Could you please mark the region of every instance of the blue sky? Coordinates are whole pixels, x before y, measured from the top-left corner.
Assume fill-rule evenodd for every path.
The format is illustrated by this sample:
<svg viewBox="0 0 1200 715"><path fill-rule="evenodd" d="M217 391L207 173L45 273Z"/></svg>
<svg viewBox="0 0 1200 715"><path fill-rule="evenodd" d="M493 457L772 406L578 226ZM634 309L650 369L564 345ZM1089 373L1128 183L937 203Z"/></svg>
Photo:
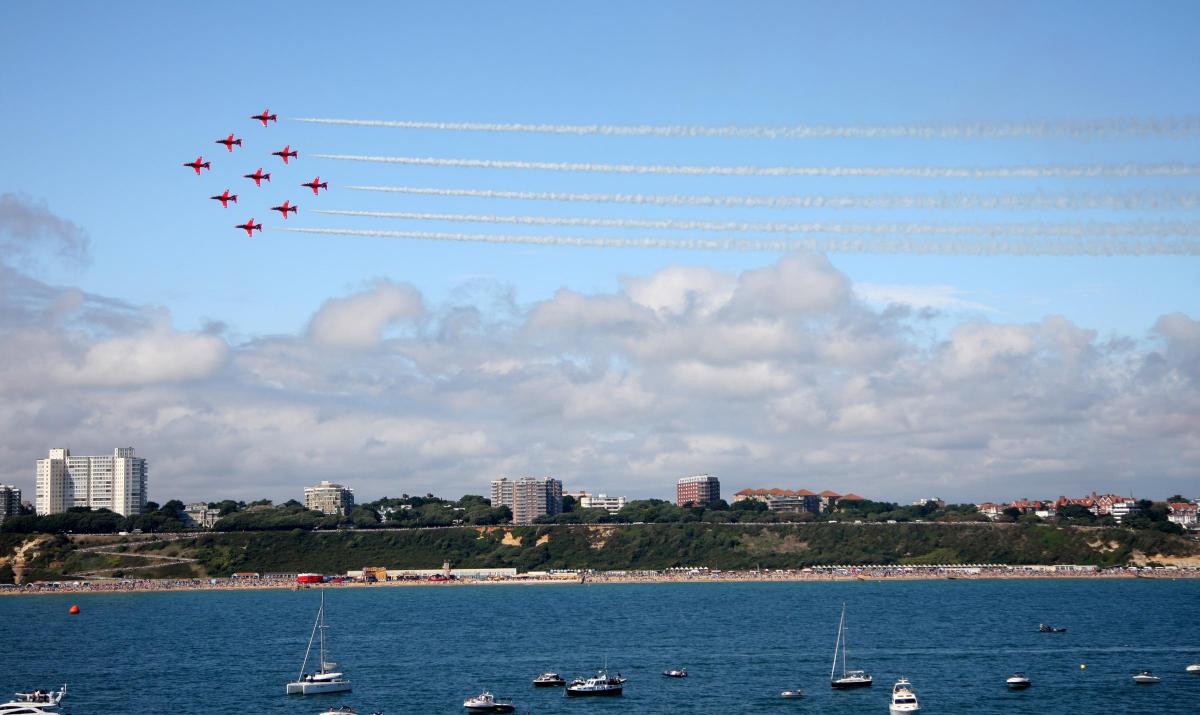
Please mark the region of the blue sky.
<svg viewBox="0 0 1200 715"><path fill-rule="evenodd" d="M241 346L273 336L298 336L330 300L370 293L398 316L412 307L384 286L412 285L431 314L473 295L510 295L531 316L562 288L590 297L623 292L635 281L685 265L732 276L779 265L783 255L513 246L291 234L269 207L289 198L301 208L287 226L574 235L647 235L653 232L396 221L315 215L309 208L492 214L806 222L1038 223L1196 221L1198 209L1117 211L715 209L406 196L345 190L351 184L538 191L707 194L1200 193L1200 177L970 180L648 176L374 165L312 158L314 153L643 164L850 166L924 166L1200 162L1197 137L822 140L565 136L318 126L288 120L297 117L588 124L782 125L1196 117L1200 112L1195 3L638 3L253 3L230 5L127 2L99 5L9 4L0 10L0 181L0 194L23 194L83 228L91 240L86 264L44 259L19 270L44 283L168 312L173 329L190 334L218 321L227 344L213 365L239 365ZM863 298L909 296L915 308L937 307L931 330L944 337L966 322L1031 325L1056 314L1097 335L1155 343L1150 332L1163 314L1195 312L1200 290L1200 263L1189 257L955 257L831 254L828 262ZM471 477L413 477L414 484L473 484L504 461L497 457ZM0 477L21 478L34 456L0 453ZM82 431L32 433L38 445L69 437L82 446L94 438ZM233 226L253 215L267 230L251 240ZM261 166L274 177L261 191L240 176ZM301 153L287 168L268 154L286 143ZM331 187L317 198L297 184L319 174ZM200 154L214 166L199 178L180 165ZM229 187L242 201L226 210L207 198ZM508 465L557 472L563 463L547 458ZM246 142L231 154L213 142L232 131ZM247 117L266 107L281 117L267 129ZM876 480L899 496L920 490ZM961 494L1000 497L977 484ZM351 409L331 398L313 409ZM388 318L382 332L409 330ZM211 476L212 490L236 488ZM167 439L148 427L141 440Z"/></svg>
<svg viewBox="0 0 1200 715"><path fill-rule="evenodd" d="M1200 63L1189 32L1198 14L1194 4L889 4L701 3L507 4L464 8L445 3L356 5L353 10L321 3L258 3L233 10L123 2L114 6L77 6L66 16L51 5L6 8L0 61L20 74L2 87L5 163L0 190L28 193L89 230L94 261L78 276L49 271L46 278L170 308L180 326L220 317L246 333L294 330L324 298L380 275L413 282L438 297L468 278L486 277L515 286L522 300L541 299L560 286L609 291L620 275L637 275L675 261L734 268L766 264L775 256L517 248L272 234L279 220L265 208L290 198L302 207L296 225L365 225L365 221L306 215L308 207L494 213L810 220L1021 221L1030 212L943 212L672 209L410 197L338 191L347 183L507 189L705 193L1019 191L1198 190L1198 179L1014 180L971 181L609 176L364 165L306 159L309 152L643 163L888 165L1196 161L1197 142L1177 139L932 141L910 140L787 141L494 135L308 126L285 121L265 129L245 117L268 106L282 116L585 123L785 124L1183 116L1200 112L1193 89ZM833 259L858 282L949 285L1017 320L1060 311L1097 329L1139 333L1156 314L1194 303L1198 274L1195 262L1168 258L1038 259L844 256ZM1061 211L1046 220L1153 220L1160 215ZM231 226L253 214L267 225L263 240L245 241ZM488 227L375 221L377 228L486 231ZM178 164L201 153L217 163L200 180ZM315 200L296 184L320 173L334 189ZM276 181L257 193L241 175L264 165ZM206 198L229 187L244 203L224 212ZM212 141L234 130L248 145L230 156ZM267 154L289 142L302 157L288 169ZM1192 219L1196 212L1175 211L1167 219Z"/></svg>

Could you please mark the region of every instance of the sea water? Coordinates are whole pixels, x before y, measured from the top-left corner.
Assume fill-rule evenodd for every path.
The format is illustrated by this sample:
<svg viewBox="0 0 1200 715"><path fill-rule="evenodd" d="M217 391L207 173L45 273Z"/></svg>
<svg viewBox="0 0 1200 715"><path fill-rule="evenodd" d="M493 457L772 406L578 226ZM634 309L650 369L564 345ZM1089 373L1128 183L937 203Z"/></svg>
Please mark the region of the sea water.
<svg viewBox="0 0 1200 715"><path fill-rule="evenodd" d="M926 713L1200 713L1200 677L1184 673L1187 664L1200 661L1200 580L1112 580L606 584L330 588L325 592L330 655L353 682L353 692L308 697L284 695L284 684L298 675L320 598L315 589L0 597L0 688L7 692L70 684L64 710L77 715L268 713L313 715L328 707L347 703L361 713L462 713L462 700L485 689L514 700L520 713L886 713L891 685L901 676L911 679ZM547 669L569 678L589 675L604 665L628 678L623 698L565 699L562 689L533 689L531 679ZM874 674L875 687L852 691L831 691L829 677L839 614L845 601L848 665ZM1016 670L1026 673L1035 684L1027 691L1008 692L1003 681ZM1131 675L1149 668L1164 679L1156 686L1133 685ZM1038 634L1039 622L1069 628L1066 634ZM783 700L780 690L803 687L801 700ZM687 668L686 680L662 677L667 668ZM82 607L79 616L67 614L72 602Z"/></svg>

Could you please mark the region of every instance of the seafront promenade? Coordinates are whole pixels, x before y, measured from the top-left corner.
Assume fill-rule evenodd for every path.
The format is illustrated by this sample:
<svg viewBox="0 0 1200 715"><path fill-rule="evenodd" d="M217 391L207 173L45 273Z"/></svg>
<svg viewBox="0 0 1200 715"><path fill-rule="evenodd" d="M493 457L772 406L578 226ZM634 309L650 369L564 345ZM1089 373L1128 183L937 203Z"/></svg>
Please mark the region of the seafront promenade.
<svg viewBox="0 0 1200 715"><path fill-rule="evenodd" d="M924 567L902 566L845 566L790 570L714 571L702 569L670 569L663 571L622 571L520 575L514 577L466 578L438 581L423 579L402 579L368 582L340 578L319 584L297 584L294 578L249 577L197 579L118 579L83 581L38 582L0 587L0 596L134 592L277 590L296 590L308 588L468 587L473 586L519 585L701 583L774 582L829 582L867 580L890 581L987 580L1083 580L1150 579L1167 580L1200 578L1200 567L1122 567L1103 569L1081 566L944 566Z"/></svg>

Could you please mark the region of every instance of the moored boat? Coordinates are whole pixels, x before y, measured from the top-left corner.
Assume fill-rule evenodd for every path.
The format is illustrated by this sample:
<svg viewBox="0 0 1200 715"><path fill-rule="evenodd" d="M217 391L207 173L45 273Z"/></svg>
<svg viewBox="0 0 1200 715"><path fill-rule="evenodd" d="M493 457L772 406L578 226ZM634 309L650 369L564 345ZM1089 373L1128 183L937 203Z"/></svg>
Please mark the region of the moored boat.
<svg viewBox="0 0 1200 715"><path fill-rule="evenodd" d="M351 683L342 673L335 670L337 664L326 660L325 632L327 628L324 622L324 591L322 591L318 613L303 661L298 679L286 684L286 693L306 695L351 691ZM311 672L306 672L314 640L318 638L319 633L319 658L317 670Z"/></svg>
<svg viewBox="0 0 1200 715"><path fill-rule="evenodd" d="M663 672L664 677L679 678L687 678L687 673L686 669L669 669Z"/></svg>
<svg viewBox="0 0 1200 715"><path fill-rule="evenodd" d="M1200 674L1200 663L1196 664L1191 664L1186 667L1186 672L1190 674Z"/></svg>
<svg viewBox="0 0 1200 715"><path fill-rule="evenodd" d="M1031 680L1023 674L1019 673L1015 673L1006 679L1006 684L1009 689L1018 690L1029 688L1032 684Z"/></svg>
<svg viewBox="0 0 1200 715"><path fill-rule="evenodd" d="M847 651L845 633L845 602L843 605L831 668L830 681L831 687L835 689L848 689L871 686L874 678L863 670L847 670L846 659ZM841 650L843 671L840 677L835 677L839 650Z"/></svg>
<svg viewBox="0 0 1200 715"><path fill-rule="evenodd" d="M619 696L623 694L623 685L626 680L618 675L610 678L606 671L600 671L595 677L574 681L565 688L565 697L614 696Z"/></svg>
<svg viewBox="0 0 1200 715"><path fill-rule="evenodd" d="M44 690L40 689L25 693L15 693L13 701L0 704L0 715L61 715L58 706L68 690L65 683L59 691Z"/></svg>
<svg viewBox="0 0 1200 715"><path fill-rule="evenodd" d="M1067 632L1067 627L1055 627L1044 624L1039 624L1038 632L1043 633L1063 633Z"/></svg>
<svg viewBox="0 0 1200 715"><path fill-rule="evenodd" d="M510 700L497 698L489 691L485 691L479 695L465 700L463 704L464 708L471 712L504 713L511 713L515 711L515 707Z"/></svg>
<svg viewBox="0 0 1200 715"><path fill-rule="evenodd" d="M566 681L557 673L549 672L545 672L540 674L532 681L534 686L542 688L547 687L561 687L566 685Z"/></svg>
<svg viewBox="0 0 1200 715"><path fill-rule="evenodd" d="M1134 675L1132 678L1135 684L1156 684L1161 682L1161 678L1155 675L1150 670L1143 670Z"/></svg>
<svg viewBox="0 0 1200 715"><path fill-rule="evenodd" d="M893 715L918 712L920 709L916 694L910 682L906 678L902 678L897 681L893 687L889 712Z"/></svg>
<svg viewBox="0 0 1200 715"><path fill-rule="evenodd" d="M800 688L794 688L781 691L780 696L782 698L786 698L790 699L801 698L803 695L803 690Z"/></svg>
<svg viewBox="0 0 1200 715"><path fill-rule="evenodd" d="M356 715L356 710L350 706L343 705L322 711L319 715Z"/></svg>

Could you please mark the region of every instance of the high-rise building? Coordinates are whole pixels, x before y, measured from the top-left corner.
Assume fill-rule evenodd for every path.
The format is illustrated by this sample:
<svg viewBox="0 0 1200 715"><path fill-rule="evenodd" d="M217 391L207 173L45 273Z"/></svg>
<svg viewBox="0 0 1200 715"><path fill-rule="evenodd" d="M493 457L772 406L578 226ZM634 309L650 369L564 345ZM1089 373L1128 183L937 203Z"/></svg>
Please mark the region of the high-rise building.
<svg viewBox="0 0 1200 715"><path fill-rule="evenodd" d="M103 508L127 516L141 514L146 506L148 469L146 460L135 456L134 447L114 448L112 456L74 456L65 448L50 449L48 458L37 460L36 489L36 513L40 515L64 512L73 507Z"/></svg>
<svg viewBox="0 0 1200 715"><path fill-rule="evenodd" d="M22 494L20 489L14 486L8 485L0 485L0 523L3 523L6 518L20 515L22 503L21 498Z"/></svg>
<svg viewBox="0 0 1200 715"><path fill-rule="evenodd" d="M348 515L353 508L354 504L353 490L342 485L323 480L318 485L304 488L304 502L306 508L332 515Z"/></svg>
<svg viewBox="0 0 1200 715"><path fill-rule="evenodd" d="M677 483L677 496L676 505L681 506L692 504L700 505L720 499L720 486L718 478L706 474L687 477L679 479Z"/></svg>
<svg viewBox="0 0 1200 715"><path fill-rule="evenodd" d="M543 479L531 477L522 477L514 481L503 477L491 482L492 507L507 506L513 512L513 524L530 524L540 516L560 514L562 510L562 481L548 477Z"/></svg>
<svg viewBox="0 0 1200 715"><path fill-rule="evenodd" d="M611 513L615 513L625 506L627 497L621 496L614 497L603 494L592 495L584 496L579 499L579 506L582 508L602 508Z"/></svg>

